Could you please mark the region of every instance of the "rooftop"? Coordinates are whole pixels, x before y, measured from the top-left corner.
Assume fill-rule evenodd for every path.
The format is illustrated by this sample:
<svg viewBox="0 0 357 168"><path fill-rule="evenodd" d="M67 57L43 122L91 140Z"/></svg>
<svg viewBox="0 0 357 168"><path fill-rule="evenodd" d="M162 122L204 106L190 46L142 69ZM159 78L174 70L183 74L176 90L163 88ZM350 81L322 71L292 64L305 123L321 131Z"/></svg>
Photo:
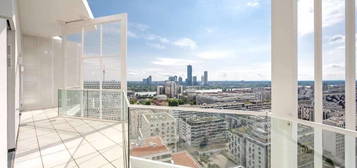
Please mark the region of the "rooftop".
<svg viewBox="0 0 357 168"><path fill-rule="evenodd" d="M200 168L200 166L199 165L187 151L183 151L181 152L174 153L170 156L172 156L172 160L175 165L180 165L189 167L194 168Z"/></svg>
<svg viewBox="0 0 357 168"><path fill-rule="evenodd" d="M141 157L152 155L156 154L169 152L169 150L167 146L163 144L162 139L158 136L154 136L156 137L150 137L145 139L140 142L131 145L130 153L132 156Z"/></svg>
<svg viewBox="0 0 357 168"><path fill-rule="evenodd" d="M149 121L152 122L159 121L163 121L167 122L168 121L175 120L174 118L167 113L163 113L165 112L161 113L152 113L144 114L145 118Z"/></svg>

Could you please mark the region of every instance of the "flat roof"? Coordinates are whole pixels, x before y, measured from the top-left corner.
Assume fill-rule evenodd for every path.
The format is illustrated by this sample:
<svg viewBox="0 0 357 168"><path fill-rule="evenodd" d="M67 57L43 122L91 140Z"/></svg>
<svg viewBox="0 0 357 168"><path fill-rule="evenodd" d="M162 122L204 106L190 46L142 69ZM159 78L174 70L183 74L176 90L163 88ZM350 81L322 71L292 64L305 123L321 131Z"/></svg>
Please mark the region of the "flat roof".
<svg viewBox="0 0 357 168"><path fill-rule="evenodd" d="M162 121L162 122L171 121L175 120L171 115L165 112L156 112L151 113L143 114L145 117L149 122Z"/></svg>
<svg viewBox="0 0 357 168"><path fill-rule="evenodd" d="M149 137L135 144L132 144L130 149L131 155L138 157L150 156L151 155L169 152L169 151L168 147L164 144L163 144L162 140L159 136L155 136L153 137Z"/></svg>
<svg viewBox="0 0 357 168"><path fill-rule="evenodd" d="M195 168L200 168L200 166L194 158L186 151L182 151L180 152L174 153L170 156L172 156L172 160L175 165L179 165L184 166Z"/></svg>

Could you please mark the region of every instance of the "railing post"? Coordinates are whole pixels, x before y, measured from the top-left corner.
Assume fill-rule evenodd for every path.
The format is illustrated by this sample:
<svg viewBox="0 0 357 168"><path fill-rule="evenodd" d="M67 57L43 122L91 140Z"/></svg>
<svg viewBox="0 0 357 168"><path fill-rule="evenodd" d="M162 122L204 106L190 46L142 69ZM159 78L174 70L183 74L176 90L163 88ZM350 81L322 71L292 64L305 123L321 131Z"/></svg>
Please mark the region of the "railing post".
<svg viewBox="0 0 357 168"><path fill-rule="evenodd" d="M103 78L105 78L104 73L105 69L104 69L102 57L103 55L103 26L104 25L100 24L100 66L103 73L102 75L103 75L101 79L100 80L99 89L100 89L99 93L100 91L99 100L99 107L100 119L104 118L103 117L103 104L102 106L103 100L103 95L102 97L103 91L102 92L103 87L103 83L105 79Z"/></svg>
<svg viewBox="0 0 357 168"><path fill-rule="evenodd" d="M297 162L298 155L297 154L297 124L289 121L271 118L271 167L274 168L285 168L287 167L292 168L296 168L298 167Z"/></svg>
<svg viewBox="0 0 357 168"><path fill-rule="evenodd" d="M80 59L80 77L79 75L80 81L79 80L80 84L80 88L81 88L80 94L81 92L80 99L80 103L81 117L84 117L84 109L83 105L84 105L83 101L84 97L83 96L84 92L83 88L84 90L83 74L83 65L84 49L84 27L82 27L81 32L81 45L82 47Z"/></svg>
<svg viewBox="0 0 357 168"><path fill-rule="evenodd" d="M323 102L322 104L323 95L322 86L323 88L322 79L322 0L314 0L314 115L314 122L322 123L323 115ZM314 128L314 168L323 168L323 159L322 134L322 130L319 128Z"/></svg>
<svg viewBox="0 0 357 168"><path fill-rule="evenodd" d="M356 48L355 41L355 0L345 0L345 32L346 41L345 44L345 69L346 73L345 98L345 117L346 129L356 130L356 65L355 61L356 61L355 55L356 57L355 48ZM356 167L356 138L351 136L345 135L345 167Z"/></svg>
<svg viewBox="0 0 357 168"><path fill-rule="evenodd" d="M290 119L297 119L297 72L297 0L272 0L271 12L272 11L271 17L272 33L271 51L272 77L271 76L272 84L272 116L284 117ZM293 168L297 168L297 125L291 122L271 118L271 167L276 168L284 168L288 167Z"/></svg>
<svg viewBox="0 0 357 168"><path fill-rule="evenodd" d="M272 0L272 41L271 56L272 72L271 76L272 84L272 115L294 119L297 119L297 49L297 0Z"/></svg>

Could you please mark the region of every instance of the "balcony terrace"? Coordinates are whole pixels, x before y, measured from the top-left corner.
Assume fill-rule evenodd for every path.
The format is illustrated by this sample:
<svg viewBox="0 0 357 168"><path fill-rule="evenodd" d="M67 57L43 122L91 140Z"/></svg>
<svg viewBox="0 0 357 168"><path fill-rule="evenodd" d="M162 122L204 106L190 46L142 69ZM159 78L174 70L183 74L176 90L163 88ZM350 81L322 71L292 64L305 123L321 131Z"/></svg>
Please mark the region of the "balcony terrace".
<svg viewBox="0 0 357 168"><path fill-rule="evenodd" d="M229 109L228 105L223 103L216 106L188 107L178 107L130 105L127 95L127 70L128 14L124 13L94 18L86 0L32 0L3 0L0 4L0 81L4 81L0 87L0 168L66 168L70 167L87 168L107 167L134 168L257 168L308 168L357 167L356 142L356 105L355 0L345 0L345 43L342 47L345 51L345 80L339 88L338 98L328 97L332 101L338 100L343 105L332 111L339 111L338 116L331 115L331 121L340 127L326 125L323 120L324 115L322 65L322 0L314 0L314 76L313 91L308 93L313 95L313 104L306 104L306 110L313 110L314 114L308 114L306 118L312 121L300 120L298 116L297 6L297 0L271 0L271 90L271 97L265 104L261 104L262 110L256 111L254 104L246 107L246 111ZM108 81L108 74L112 75L114 86ZM235 109L242 109L240 103L233 103ZM170 87L176 86L171 80ZM175 93L169 92L171 98Z"/></svg>
<svg viewBox="0 0 357 168"><path fill-rule="evenodd" d="M123 153L122 122L111 121L107 120L98 120L82 118L59 117L58 113L57 109L35 110L22 113L19 130L19 134L14 162L14 167L18 168L41 167L49 167L53 168L66 167L120 167L124 167Z"/></svg>

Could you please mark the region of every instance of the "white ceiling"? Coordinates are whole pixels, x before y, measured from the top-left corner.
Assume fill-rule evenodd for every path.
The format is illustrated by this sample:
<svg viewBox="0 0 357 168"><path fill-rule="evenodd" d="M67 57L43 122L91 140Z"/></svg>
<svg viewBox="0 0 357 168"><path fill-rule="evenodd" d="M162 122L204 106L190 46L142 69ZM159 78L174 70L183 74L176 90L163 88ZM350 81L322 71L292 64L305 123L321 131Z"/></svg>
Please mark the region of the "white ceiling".
<svg viewBox="0 0 357 168"><path fill-rule="evenodd" d="M87 0L19 0L19 11L22 34L31 35L44 37L48 37L61 35L61 24L68 22L84 19L94 18L88 5Z"/></svg>

